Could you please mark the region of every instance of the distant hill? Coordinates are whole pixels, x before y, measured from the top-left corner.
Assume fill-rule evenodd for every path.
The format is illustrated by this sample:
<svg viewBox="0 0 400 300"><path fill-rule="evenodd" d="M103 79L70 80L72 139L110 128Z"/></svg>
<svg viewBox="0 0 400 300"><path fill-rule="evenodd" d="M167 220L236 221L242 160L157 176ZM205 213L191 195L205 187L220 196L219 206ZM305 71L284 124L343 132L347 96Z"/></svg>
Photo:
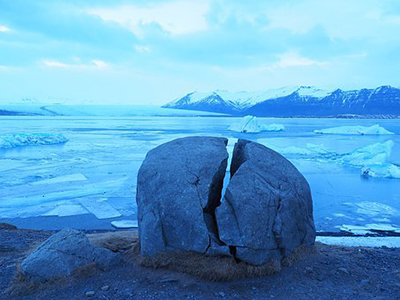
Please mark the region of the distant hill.
<svg viewBox="0 0 400 300"><path fill-rule="evenodd" d="M338 89L330 91L308 86L274 89L261 92L244 92L232 93L225 91L216 91L209 93L202 93L194 92L186 95L163 106L165 108L169 108L224 113L235 115L247 115L277 117L304 116L324 117L325 116L355 116L359 115L382 116L388 115L395 116L400 116L400 89L389 86L382 86L375 89L366 89L345 91Z"/></svg>

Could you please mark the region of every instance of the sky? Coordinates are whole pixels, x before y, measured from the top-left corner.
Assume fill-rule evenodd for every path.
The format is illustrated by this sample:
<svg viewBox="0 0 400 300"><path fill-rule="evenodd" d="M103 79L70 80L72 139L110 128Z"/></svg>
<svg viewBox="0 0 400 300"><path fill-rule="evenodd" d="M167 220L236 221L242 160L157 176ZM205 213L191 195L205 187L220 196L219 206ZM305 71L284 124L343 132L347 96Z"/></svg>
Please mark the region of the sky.
<svg viewBox="0 0 400 300"><path fill-rule="evenodd" d="M257 91L287 86L304 85L330 89L335 88L349 89L372 88L382 85L400 86L400 1L396 0L209 0L69 0L0 0L0 103L16 103L24 99L32 99L45 103L84 104L164 104L195 90L205 92L219 89L233 91Z"/></svg>

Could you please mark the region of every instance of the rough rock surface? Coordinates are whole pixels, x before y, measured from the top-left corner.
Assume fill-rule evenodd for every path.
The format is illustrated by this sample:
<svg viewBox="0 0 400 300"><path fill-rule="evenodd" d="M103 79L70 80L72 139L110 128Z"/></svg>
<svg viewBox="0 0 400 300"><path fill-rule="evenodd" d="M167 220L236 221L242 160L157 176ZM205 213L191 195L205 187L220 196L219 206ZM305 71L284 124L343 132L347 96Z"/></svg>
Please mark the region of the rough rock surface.
<svg viewBox="0 0 400 300"><path fill-rule="evenodd" d="M298 170L285 158L272 150L257 143L239 139L235 146L231 166L231 179L221 204L221 192L227 165L228 154L226 148L227 140L223 138L203 137L189 137L171 141L152 150L148 153L139 171L137 189L139 235L142 256L152 257L159 253L174 250L193 251L210 255L232 255L237 259L256 265L262 265L273 259L280 260L302 245L308 246L314 244L315 234L311 193L308 183Z"/></svg>
<svg viewBox="0 0 400 300"><path fill-rule="evenodd" d="M152 257L158 253L173 250L195 251L201 253L205 253L215 247L219 242L214 216L214 210L220 203L223 181L226 171L228 156L226 148L227 139L212 137L189 137L179 139L160 145L148 153L138 173L137 194L139 233L142 255ZM225 251L229 253L226 247Z"/></svg>
<svg viewBox="0 0 400 300"><path fill-rule="evenodd" d="M313 211L311 193L308 183L299 171L285 158L271 149L257 143L244 140L240 140L235 144L231 168L231 179L220 207L215 212L218 225L220 240L233 248L238 259L257 265L263 264L272 259L280 259L290 254L301 245L312 245L315 240L315 231L313 219Z"/></svg>
<svg viewBox="0 0 400 300"><path fill-rule="evenodd" d="M71 229L64 229L50 237L25 259L21 264L22 274L29 280L33 282L42 282L64 276L69 276L77 268L92 264L95 264L102 269L106 269L117 262L117 258L115 254L108 250L93 246L83 232Z"/></svg>

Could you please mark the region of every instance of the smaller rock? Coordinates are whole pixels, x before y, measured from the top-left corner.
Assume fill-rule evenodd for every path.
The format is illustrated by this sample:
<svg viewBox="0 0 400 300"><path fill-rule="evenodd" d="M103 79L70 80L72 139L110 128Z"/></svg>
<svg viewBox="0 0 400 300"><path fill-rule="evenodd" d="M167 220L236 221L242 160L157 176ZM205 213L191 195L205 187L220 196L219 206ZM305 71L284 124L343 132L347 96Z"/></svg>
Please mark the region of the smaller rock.
<svg viewBox="0 0 400 300"><path fill-rule="evenodd" d="M101 287L101 290L103 291L107 291L111 288L110 287L109 285L105 285Z"/></svg>
<svg viewBox="0 0 400 300"><path fill-rule="evenodd" d="M313 272L313 268L311 267L306 267L305 269L306 273L310 273Z"/></svg>
<svg viewBox="0 0 400 300"><path fill-rule="evenodd" d="M349 273L349 272L346 268L340 267L342 268L338 268L339 273L340 272L348 275Z"/></svg>
<svg viewBox="0 0 400 300"><path fill-rule="evenodd" d="M76 230L68 229L65 229L53 235L22 261L21 266L22 273L28 281L35 282L43 282L65 276L70 276L75 269L93 264L104 270L109 268L118 262L118 257L111 251L101 248L93 246L84 233Z"/></svg>
<svg viewBox="0 0 400 300"><path fill-rule="evenodd" d="M89 291L85 293L85 296L88 297L93 297L95 295L95 291Z"/></svg>
<svg viewBox="0 0 400 300"><path fill-rule="evenodd" d="M225 297L225 293L224 292L220 292L217 294L221 297Z"/></svg>

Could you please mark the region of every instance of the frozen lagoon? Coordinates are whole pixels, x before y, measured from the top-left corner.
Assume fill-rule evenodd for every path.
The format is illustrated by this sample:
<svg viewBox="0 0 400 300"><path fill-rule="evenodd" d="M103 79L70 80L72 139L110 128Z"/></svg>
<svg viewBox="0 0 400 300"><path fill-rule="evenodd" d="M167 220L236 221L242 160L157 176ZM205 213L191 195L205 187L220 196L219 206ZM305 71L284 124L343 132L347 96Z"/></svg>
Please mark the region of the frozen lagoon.
<svg viewBox="0 0 400 300"><path fill-rule="evenodd" d="M0 135L20 133L48 133L64 135L69 141L64 144L21 147L10 149L0 149L0 222L9 222L21 227L58 229L64 226L86 229L112 229L111 221L136 219L135 191L136 187L136 175L142 161L149 150L160 144L176 138L193 135L225 136L230 139L230 150L237 138L247 138L274 148L287 157L305 176L310 184L313 195L315 223L318 231L334 231L365 228L375 223L377 229L388 228L400 229L400 179L364 177L360 175L361 168L344 163L339 163L337 158L362 147L377 143L384 143L392 139L394 143L388 163L400 165L400 120L320 119L284 119L258 118L259 123L267 125L276 123L284 125L286 131L280 132L242 133L229 131L229 127L233 124L240 122L240 118L222 117L126 117L122 118L84 117L1 117L0 122ZM395 134L391 135L328 135L314 134L314 130L340 126L371 126L377 123ZM327 149L328 155L320 154Z"/></svg>

